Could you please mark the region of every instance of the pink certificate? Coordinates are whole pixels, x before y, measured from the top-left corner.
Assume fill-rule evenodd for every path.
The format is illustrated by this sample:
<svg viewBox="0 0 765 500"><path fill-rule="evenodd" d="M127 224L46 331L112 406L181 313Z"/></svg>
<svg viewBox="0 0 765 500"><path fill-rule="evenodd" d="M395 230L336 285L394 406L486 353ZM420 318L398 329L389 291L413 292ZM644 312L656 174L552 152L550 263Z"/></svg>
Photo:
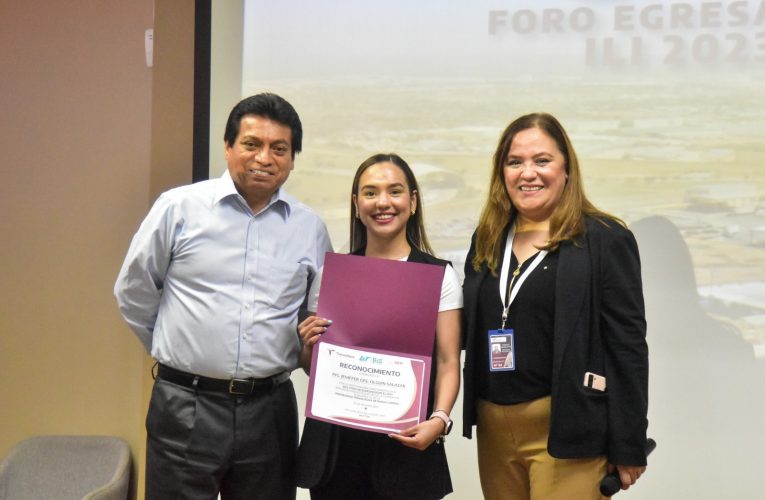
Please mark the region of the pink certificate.
<svg viewBox="0 0 765 500"><path fill-rule="evenodd" d="M330 253L326 256L319 296L317 315L330 319L334 322L314 348L305 416L350 427L385 433L397 432L425 420L436 323L444 270L441 266Z"/></svg>

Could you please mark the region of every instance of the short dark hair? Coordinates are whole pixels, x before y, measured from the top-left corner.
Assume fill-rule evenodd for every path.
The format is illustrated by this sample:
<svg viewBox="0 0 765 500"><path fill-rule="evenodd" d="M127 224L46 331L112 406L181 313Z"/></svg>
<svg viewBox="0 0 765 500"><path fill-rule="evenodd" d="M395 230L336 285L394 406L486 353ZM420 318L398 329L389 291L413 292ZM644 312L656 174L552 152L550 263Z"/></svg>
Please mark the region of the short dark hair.
<svg viewBox="0 0 765 500"><path fill-rule="evenodd" d="M287 126L291 129L291 154L293 159L302 149L302 125L299 117L293 106L283 98L273 93L262 93L242 99L231 111L227 121L224 136L224 141L228 147L232 147L239 133L241 120L244 116L253 115L263 117L278 122Z"/></svg>
<svg viewBox="0 0 765 500"><path fill-rule="evenodd" d="M393 153L386 154L375 154L361 163L355 174L352 186L350 212L350 249L352 253L367 246L367 229L355 215L356 210L353 201L353 196L358 194L360 178L364 171L375 164L389 162L397 166L405 175L410 194L417 193L417 209L408 219L406 226L406 238L409 245L419 250L430 254L434 253L427 238L424 225L424 205L417 181L412 170L405 160L398 155Z"/></svg>

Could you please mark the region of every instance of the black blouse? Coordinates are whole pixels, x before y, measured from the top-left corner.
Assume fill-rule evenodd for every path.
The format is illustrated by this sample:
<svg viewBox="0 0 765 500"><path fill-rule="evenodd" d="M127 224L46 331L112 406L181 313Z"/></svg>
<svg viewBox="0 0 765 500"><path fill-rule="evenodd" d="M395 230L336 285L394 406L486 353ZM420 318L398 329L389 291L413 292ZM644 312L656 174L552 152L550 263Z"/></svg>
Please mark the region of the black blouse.
<svg viewBox="0 0 765 500"><path fill-rule="evenodd" d="M551 391L555 298L555 286L558 256L558 252L549 252L521 285L510 308L505 328L514 330L515 370L490 372L489 367L489 352L488 331L500 328L503 308L499 291L499 278L488 274L481 284L478 299L477 346L475 370L476 392L479 397L497 404L512 404L530 401L549 395ZM522 274L535 259L536 254L526 260L521 267ZM510 264L510 271L517 269L518 261L513 253Z"/></svg>

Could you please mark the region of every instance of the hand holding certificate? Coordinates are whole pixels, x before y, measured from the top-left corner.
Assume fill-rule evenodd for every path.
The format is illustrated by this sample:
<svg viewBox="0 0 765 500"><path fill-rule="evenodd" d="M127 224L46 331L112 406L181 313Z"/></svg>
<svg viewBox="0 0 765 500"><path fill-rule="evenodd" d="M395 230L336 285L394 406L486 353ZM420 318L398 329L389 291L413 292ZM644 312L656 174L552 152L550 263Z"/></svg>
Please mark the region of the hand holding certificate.
<svg viewBox="0 0 765 500"><path fill-rule="evenodd" d="M425 420L436 320L444 269L438 266L328 253L323 271L318 315L332 319L332 326L314 347L306 413L308 417L341 425L378 432L398 432Z"/></svg>

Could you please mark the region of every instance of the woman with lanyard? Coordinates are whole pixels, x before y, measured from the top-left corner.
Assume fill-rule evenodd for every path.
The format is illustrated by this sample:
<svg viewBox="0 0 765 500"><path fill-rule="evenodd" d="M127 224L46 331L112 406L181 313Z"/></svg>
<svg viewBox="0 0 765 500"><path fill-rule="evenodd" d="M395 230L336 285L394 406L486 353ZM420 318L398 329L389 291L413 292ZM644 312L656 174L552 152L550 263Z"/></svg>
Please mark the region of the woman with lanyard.
<svg viewBox="0 0 765 500"><path fill-rule="evenodd" d="M298 486L311 489L311 499L421 500L442 498L453 490L445 454L443 438L450 430L452 423L449 416L459 388L461 293L458 274L448 262L434 257L425 233L422 199L413 171L402 158L394 154L378 154L367 159L358 168L352 185L350 246L353 254L369 257L401 260L441 266L445 268L437 317L428 405L430 418L397 434L388 435L343 427L310 418L306 419L298 454L297 478ZM331 324L329 319L310 316L298 326L304 347L301 356L301 365L309 371L312 348ZM311 288L309 310L316 311L319 276Z"/></svg>
<svg viewBox="0 0 765 500"><path fill-rule="evenodd" d="M608 471L617 470L624 490L633 485L646 468L646 450L648 361L639 257L635 239L620 220L595 208L585 196L577 158L567 134L558 121L549 114L538 113L519 117L505 129L495 152L488 196L466 260L463 290L465 306L464 435L470 439L473 425L477 426L479 469L484 496L488 499L600 499L599 481Z"/></svg>

